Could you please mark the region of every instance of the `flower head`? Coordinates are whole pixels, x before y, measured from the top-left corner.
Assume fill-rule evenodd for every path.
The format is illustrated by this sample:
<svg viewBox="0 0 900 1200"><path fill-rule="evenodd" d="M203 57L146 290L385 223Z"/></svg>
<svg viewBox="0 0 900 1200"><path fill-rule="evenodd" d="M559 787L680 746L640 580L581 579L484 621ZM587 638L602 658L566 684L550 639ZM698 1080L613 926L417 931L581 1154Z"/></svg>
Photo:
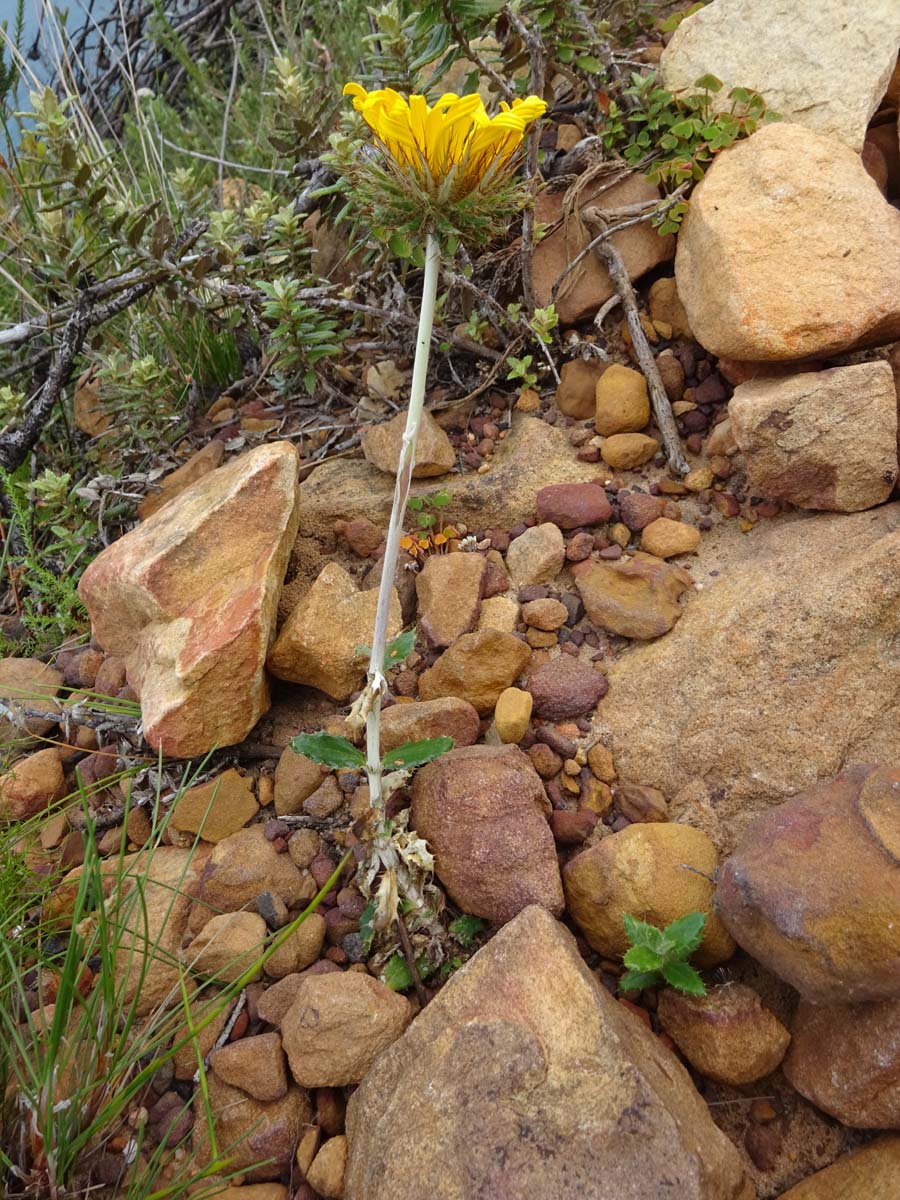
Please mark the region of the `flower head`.
<svg viewBox="0 0 900 1200"><path fill-rule="evenodd" d="M488 116L481 98L477 93L464 96L446 92L430 107L423 96L414 94L407 99L392 89L369 92L358 83L348 83L344 89L391 158L403 169L411 169L423 185L444 188L448 183L451 199L459 199L470 194L503 171L521 144L528 125L544 113L547 104L536 96L501 103L501 111L493 118Z"/></svg>

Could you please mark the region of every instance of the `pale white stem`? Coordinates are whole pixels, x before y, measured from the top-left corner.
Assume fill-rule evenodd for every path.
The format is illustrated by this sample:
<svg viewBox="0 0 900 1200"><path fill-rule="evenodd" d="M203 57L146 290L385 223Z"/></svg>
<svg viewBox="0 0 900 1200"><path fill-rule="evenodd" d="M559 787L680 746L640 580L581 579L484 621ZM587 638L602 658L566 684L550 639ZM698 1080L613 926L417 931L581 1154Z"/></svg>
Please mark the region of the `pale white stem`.
<svg viewBox="0 0 900 1200"><path fill-rule="evenodd" d="M436 238L430 233L427 237L423 288L409 405L398 466L379 591L368 673L369 707L366 718L366 756L371 805L376 815L378 837L383 823L383 809L380 724L380 699L385 686L384 668L390 608L399 554L399 546L415 460L416 442L423 410L439 270L440 248Z"/></svg>

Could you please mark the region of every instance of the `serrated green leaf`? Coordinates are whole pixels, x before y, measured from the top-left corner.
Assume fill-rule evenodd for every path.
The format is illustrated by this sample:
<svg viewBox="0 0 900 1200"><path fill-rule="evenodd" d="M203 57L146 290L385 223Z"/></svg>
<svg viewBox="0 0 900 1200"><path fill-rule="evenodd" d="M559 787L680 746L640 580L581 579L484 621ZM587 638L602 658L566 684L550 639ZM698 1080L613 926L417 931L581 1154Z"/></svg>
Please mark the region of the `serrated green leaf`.
<svg viewBox="0 0 900 1200"><path fill-rule="evenodd" d="M625 973L619 980L619 991L638 991L648 987L654 986L658 981L658 974L655 972L641 972L632 970Z"/></svg>
<svg viewBox="0 0 900 1200"><path fill-rule="evenodd" d="M423 765L453 748L454 742L450 737L443 736L435 738L406 743L388 752L383 757L382 764L385 770L399 770L410 769Z"/></svg>
<svg viewBox="0 0 900 1200"><path fill-rule="evenodd" d="M412 974L404 957L399 954L395 954L387 961L382 972L383 980L388 987L397 992L403 991L412 986L413 982Z"/></svg>
<svg viewBox="0 0 900 1200"><path fill-rule="evenodd" d="M658 955L664 957L671 948L671 944L662 931L656 927L635 918L631 914L623 913L623 921L627 935L632 946L647 946Z"/></svg>
<svg viewBox="0 0 900 1200"><path fill-rule="evenodd" d="M359 768L365 766L365 756L345 738L321 732L313 734L299 734L291 740L291 748L296 752L304 755L313 761L334 768Z"/></svg>
<svg viewBox="0 0 900 1200"><path fill-rule="evenodd" d="M706 922L706 914L702 912L692 912L669 924L664 931L665 936L673 945L680 957L686 958L696 950L701 943Z"/></svg>
<svg viewBox="0 0 900 1200"><path fill-rule="evenodd" d="M407 659L414 649L416 636L415 628L401 633L387 643L385 654L386 665L395 665Z"/></svg>
<svg viewBox="0 0 900 1200"><path fill-rule="evenodd" d="M483 918L468 914L463 914L450 923L449 929L466 948L471 945L477 935L484 931L488 924Z"/></svg>
<svg viewBox="0 0 900 1200"><path fill-rule="evenodd" d="M662 973L667 982L672 986L684 992L694 995L706 995L706 988L698 972L689 964L685 962L673 962L663 967Z"/></svg>
<svg viewBox="0 0 900 1200"><path fill-rule="evenodd" d="M643 945L631 946L624 956L624 963L626 967L641 972L655 972L661 969L663 961L659 955L647 946Z"/></svg>
<svg viewBox="0 0 900 1200"><path fill-rule="evenodd" d="M395 233L389 240L389 246L391 251L396 257L407 260L411 258L413 253L413 247L410 241L403 234Z"/></svg>

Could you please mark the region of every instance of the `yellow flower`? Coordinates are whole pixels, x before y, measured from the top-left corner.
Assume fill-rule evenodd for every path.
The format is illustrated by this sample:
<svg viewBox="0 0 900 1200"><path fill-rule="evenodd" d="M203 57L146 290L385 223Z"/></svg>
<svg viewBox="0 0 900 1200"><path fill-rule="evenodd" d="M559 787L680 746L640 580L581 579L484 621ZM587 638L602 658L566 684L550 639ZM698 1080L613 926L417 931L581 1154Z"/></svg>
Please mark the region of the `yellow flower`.
<svg viewBox="0 0 900 1200"><path fill-rule="evenodd" d="M343 91L353 97L353 103L392 158L403 168L411 168L422 182L438 185L450 180L452 197L457 199L470 193L502 169L520 146L528 125L544 113L547 104L536 96L501 103L501 112L491 119L478 93L459 97L454 93L443 94L432 107L428 105L424 96L414 94L407 99L392 89L369 92L358 83L347 83Z"/></svg>

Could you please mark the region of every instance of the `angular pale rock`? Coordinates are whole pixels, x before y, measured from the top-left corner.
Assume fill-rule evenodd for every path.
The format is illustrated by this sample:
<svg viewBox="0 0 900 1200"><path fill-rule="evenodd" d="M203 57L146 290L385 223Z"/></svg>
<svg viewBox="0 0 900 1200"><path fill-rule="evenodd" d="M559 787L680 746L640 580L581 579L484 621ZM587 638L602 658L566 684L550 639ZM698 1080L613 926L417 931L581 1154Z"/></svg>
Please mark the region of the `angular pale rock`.
<svg viewBox="0 0 900 1200"><path fill-rule="evenodd" d="M805 508L852 512L872 507L888 499L897 478L897 394L890 364L878 361L779 378L751 380L738 386L727 410L736 442L744 456L748 479L757 495Z"/></svg>
<svg viewBox="0 0 900 1200"><path fill-rule="evenodd" d="M715 355L744 360L794 360L894 341L900 334L900 213L886 202L856 154L847 147L797 125L777 122L766 126L719 156L695 191L678 240L676 271L678 288L696 338Z"/></svg>
<svg viewBox="0 0 900 1200"><path fill-rule="evenodd" d="M182 951L180 957L190 970L197 974L215 978L223 983L235 981L250 968L263 952L267 931L265 921L257 913L245 912L222 913L211 918L186 949ZM252 979L258 979L261 972L257 970Z"/></svg>
<svg viewBox="0 0 900 1200"><path fill-rule="evenodd" d="M609 365L600 359L583 360L579 358L563 363L560 372L560 382L556 390L555 399L557 406L562 413L578 420L593 419L596 409L596 384Z"/></svg>
<svg viewBox="0 0 900 1200"><path fill-rule="evenodd" d="M779 1200L874 1200L877 1196L890 1200L900 1174L900 1136L881 1139L855 1152L842 1156L830 1166L814 1174L782 1194Z"/></svg>
<svg viewBox="0 0 900 1200"><path fill-rule="evenodd" d="M633 648L609 667L610 690L598 712L596 732L613 753L621 777L659 788L672 802L676 817L707 829L722 850L730 851L754 816L856 762L900 763L900 645L894 633L900 596L900 504L891 503L861 514L800 516L789 522L762 523L747 537L731 522L716 546L715 561L707 564L703 549L694 573L701 585L674 631L655 644Z"/></svg>
<svg viewBox="0 0 900 1200"><path fill-rule="evenodd" d="M729 90L737 86L757 90L765 96L769 108L783 118L838 140L860 152L867 126L888 86L900 46L900 12L893 0L869 0L863 5L841 0L818 0L813 4L787 4L782 0L716 0L683 20L662 54L660 67L663 86L677 93L696 92L696 81L710 72L724 84L712 100L716 109L730 110Z"/></svg>
<svg viewBox="0 0 900 1200"><path fill-rule="evenodd" d="M605 301L615 294L615 288L606 269L592 252L565 277L554 299L553 289L569 265L588 244L591 236L580 217L580 210L598 204L607 210L638 204L656 203L660 192L645 176L633 172L610 186L610 176L604 177L582 191L577 210L567 220L564 216L566 192L546 189L539 193L535 202L535 220L544 225L561 225L536 245L533 260L535 303L542 307L554 303L562 325L571 325L593 315ZM630 278L636 279L674 254L674 239L670 236L662 237L645 223L621 231L611 239L621 255Z"/></svg>
<svg viewBox="0 0 900 1200"><path fill-rule="evenodd" d="M307 594L293 610L281 630L268 658L268 666L271 672L280 678L314 687L340 702L346 701L363 682L366 668L365 659L356 654L356 647L370 638L377 606L378 589L359 591L351 575L335 562L330 562L321 571ZM389 639L399 633L402 620L398 595L395 589L392 594L388 626Z"/></svg>
<svg viewBox="0 0 900 1200"><path fill-rule="evenodd" d="M265 972L273 978L280 979L307 969L319 957L326 933L326 924L324 919L317 911L309 914L293 933L270 955L265 964Z"/></svg>
<svg viewBox="0 0 900 1200"><path fill-rule="evenodd" d="M225 443L218 439L213 439L188 459L184 464L160 479L158 483L159 491L149 493L138 507L139 516L145 520L199 479L204 477L222 464L225 452Z"/></svg>
<svg viewBox="0 0 900 1200"><path fill-rule="evenodd" d="M186 790L172 807L170 821L174 828L183 832L198 833L204 841L216 843L241 829L260 809L253 794L253 779L231 769L205 783Z"/></svg>
<svg viewBox="0 0 900 1200"><path fill-rule="evenodd" d="M520 607L517 601L511 597L501 595L486 599L482 605L482 609L477 626L477 630L493 629L501 632L512 633L516 630L520 615Z"/></svg>
<svg viewBox="0 0 900 1200"><path fill-rule="evenodd" d="M294 751L288 745L282 753L275 771L274 782L274 800L275 810L278 815L290 815L300 812L304 801L316 791L329 773L329 769Z"/></svg>
<svg viewBox="0 0 900 1200"><path fill-rule="evenodd" d="M456 973L406 1032L383 1056L351 1098L346 1115L349 1152L344 1193L355 1200L468 1200L506 1196L524 1200L645 1200L670 1192L680 1200L750 1200L753 1194L733 1145L714 1126L686 1071L672 1054L598 984L581 959L571 934L542 908L526 908Z"/></svg>
<svg viewBox="0 0 900 1200"><path fill-rule="evenodd" d="M561 532L557 525L547 522L527 529L511 542L506 557L507 568L512 582L516 587L553 581L559 573L565 560L565 543Z"/></svg>
<svg viewBox="0 0 900 1200"><path fill-rule="evenodd" d="M639 553L632 557L609 563L590 562L576 577L576 583L589 619L596 625L618 635L639 639L654 639L669 631L681 617L684 610L678 599L693 586L691 576L681 568L667 564L650 555Z"/></svg>
<svg viewBox="0 0 900 1200"><path fill-rule="evenodd" d="M430 556L415 579L422 629L432 647L446 648L459 636L474 629L480 614L484 579L487 563L483 555L472 553L454 553Z"/></svg>
<svg viewBox="0 0 900 1200"><path fill-rule="evenodd" d="M755 820L736 853L725 862L718 880L716 908L736 941L765 967L795 987L806 999L819 1004L850 1003L896 998L900 993L900 770L855 765L836 778L790 800Z"/></svg>
<svg viewBox="0 0 900 1200"><path fill-rule="evenodd" d="M240 830L219 842L212 850L203 868L197 892L200 925L192 924L194 930L198 932L210 911L227 912L237 911L253 901L262 891L272 891L289 907L297 906L301 900L311 899L316 889L309 891L310 878L306 880L287 854L280 854L266 837L264 825L256 824Z"/></svg>
<svg viewBox="0 0 900 1200"><path fill-rule="evenodd" d="M664 517L659 517L644 527L641 539L641 549L658 558L662 559L695 552L700 542L701 535L699 529L689 524Z"/></svg>
<svg viewBox="0 0 900 1200"><path fill-rule="evenodd" d="M763 1006L757 992L744 984L730 983L709 989L705 996L692 996L667 987L658 997L658 1014L661 1025L698 1073L718 1082L738 1086L755 1082L774 1071L783 1060L792 1036L773 1013Z"/></svg>
<svg viewBox="0 0 900 1200"><path fill-rule="evenodd" d="M559 916L563 908L563 894L553 837L548 823L549 803L539 776L525 754L513 745L499 747L477 746L451 751L419 770L414 778L411 824L428 843L435 856L435 871L452 899L462 910L499 924L509 920L528 905L538 903Z"/></svg>
<svg viewBox="0 0 900 1200"><path fill-rule="evenodd" d="M285 1058L280 1036L276 1031L249 1037L242 1037L215 1050L209 1056L209 1065L218 1078L225 1083L238 1088L252 1097L265 1102L279 1100L288 1093L288 1081Z"/></svg>
<svg viewBox="0 0 900 1200"><path fill-rule="evenodd" d="M480 715L491 715L501 692L514 683L529 662L531 655L528 645L512 634L486 629L461 637L439 657L433 666L422 673L419 680L419 694L422 700L433 700L454 695L470 703Z"/></svg>
<svg viewBox="0 0 900 1200"><path fill-rule="evenodd" d="M711 880L717 865L717 853L711 840L699 830L674 823L633 824L586 849L565 865L563 879L568 910L591 946L607 957L623 957L629 945L623 922L624 912L661 928L693 911L707 913L701 946L693 956L693 962L702 967L718 965L734 954L734 942L713 909L713 884Z"/></svg>
<svg viewBox="0 0 900 1200"><path fill-rule="evenodd" d="M452 737L456 748L474 744L478 739L480 728L478 712L469 702L454 696L449 696L438 699L406 704L397 704L383 710L381 718L381 748L386 751L393 750L404 743L446 736Z"/></svg>
<svg viewBox="0 0 900 1200"><path fill-rule="evenodd" d="M286 1095L279 1100L264 1102L250 1097L243 1091L224 1082L212 1071L208 1077L209 1106L219 1152L228 1147L228 1173L245 1172L249 1181L277 1179L292 1165L297 1144L312 1118L312 1108L307 1094L302 1088L290 1087ZM193 1129L193 1146L194 1166L197 1171L214 1161L215 1156L210 1141L209 1128L202 1092L198 1087L195 1097L195 1119Z"/></svg>
<svg viewBox="0 0 900 1200"><path fill-rule="evenodd" d="M327 1140L320 1148L307 1173L307 1181L317 1194L329 1200L340 1200L344 1195L344 1178L348 1150L346 1136L338 1135Z"/></svg>
<svg viewBox="0 0 900 1200"><path fill-rule="evenodd" d="M16 709L32 708L41 711L57 711L59 707L55 699L64 680L63 673L36 659L10 657L0 659L0 698ZM41 737L56 727L53 722L37 717L24 717L20 724L3 715L0 719L0 745L21 740L23 736Z"/></svg>
<svg viewBox="0 0 900 1200"><path fill-rule="evenodd" d="M298 526L297 485L299 454L290 443L278 442L256 448L197 482L136 529L103 551L85 571L78 588L91 616L95 635L106 650L126 660L129 683L140 696L145 737L153 747L175 757L189 757L241 741L270 705L264 667L289 554Z"/></svg>
<svg viewBox="0 0 900 1200"><path fill-rule="evenodd" d="M66 795L66 785L58 748L49 747L16 761L0 778L0 818L7 820L25 820L44 811L52 804Z"/></svg>
<svg viewBox="0 0 900 1200"><path fill-rule="evenodd" d="M453 469L456 463L456 454L445 431L440 427L427 410L423 412L416 445L416 459L412 478L430 478L444 474ZM361 433L361 442L364 455L367 461L383 473L394 476L398 468L403 435L406 423L406 412L401 412L384 424L366 426Z"/></svg>
<svg viewBox="0 0 900 1200"><path fill-rule="evenodd" d="M305 975L297 988L293 1002L281 1022L282 1039L294 1078L305 1087L339 1087L360 1082L379 1055L400 1036L412 1017L413 1010L407 999L370 975L354 972Z"/></svg>
<svg viewBox="0 0 900 1200"><path fill-rule="evenodd" d="M791 1050L784 1064L785 1077L802 1095L846 1126L863 1129L900 1129L900 999L883 1002L843 1006L817 1006L801 1000L793 1021Z"/></svg>

